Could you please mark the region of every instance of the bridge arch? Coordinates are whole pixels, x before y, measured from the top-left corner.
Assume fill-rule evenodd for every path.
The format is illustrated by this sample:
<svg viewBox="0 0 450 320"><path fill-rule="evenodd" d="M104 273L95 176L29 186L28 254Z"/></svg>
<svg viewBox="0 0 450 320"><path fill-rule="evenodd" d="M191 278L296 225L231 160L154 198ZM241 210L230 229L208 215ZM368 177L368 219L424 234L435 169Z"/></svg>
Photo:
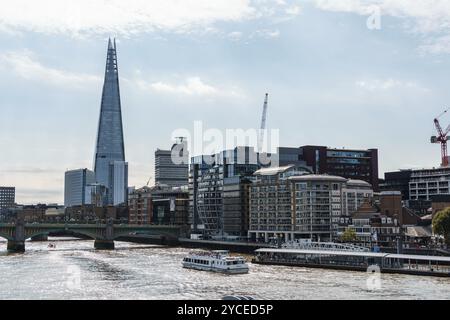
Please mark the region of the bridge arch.
<svg viewBox="0 0 450 320"><path fill-rule="evenodd" d="M28 239L38 236L43 235L47 235L52 232L62 232L69 231L82 235L86 236L94 240L99 238L97 234L93 232L89 232L84 230L73 230L61 228L61 229L44 230L34 231L36 232L27 233L25 236L25 240Z"/></svg>
<svg viewBox="0 0 450 320"><path fill-rule="evenodd" d="M4 233L0 232L0 239L4 239L8 241L12 240L14 239L10 236Z"/></svg>
<svg viewBox="0 0 450 320"><path fill-rule="evenodd" d="M164 232L158 231L151 230L147 231L139 231L139 234L153 236L163 238L173 239L177 239L178 237L177 235L172 232ZM123 230L125 231L114 231L114 233L113 240L117 240L118 238L123 237L130 236L132 232L133 231L126 230L128 231Z"/></svg>

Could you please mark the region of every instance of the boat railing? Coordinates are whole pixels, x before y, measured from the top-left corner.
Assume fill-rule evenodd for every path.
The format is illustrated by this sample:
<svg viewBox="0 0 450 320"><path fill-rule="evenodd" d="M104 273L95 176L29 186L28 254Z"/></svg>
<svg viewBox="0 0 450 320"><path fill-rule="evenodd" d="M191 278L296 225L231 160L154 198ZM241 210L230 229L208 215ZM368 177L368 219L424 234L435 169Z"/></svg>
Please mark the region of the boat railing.
<svg viewBox="0 0 450 320"><path fill-rule="evenodd" d="M295 240L293 241L288 241L281 245L282 248L287 249L315 250L336 251L340 251L367 252L371 251L367 248L350 244L346 244L330 242L319 242L301 241Z"/></svg>

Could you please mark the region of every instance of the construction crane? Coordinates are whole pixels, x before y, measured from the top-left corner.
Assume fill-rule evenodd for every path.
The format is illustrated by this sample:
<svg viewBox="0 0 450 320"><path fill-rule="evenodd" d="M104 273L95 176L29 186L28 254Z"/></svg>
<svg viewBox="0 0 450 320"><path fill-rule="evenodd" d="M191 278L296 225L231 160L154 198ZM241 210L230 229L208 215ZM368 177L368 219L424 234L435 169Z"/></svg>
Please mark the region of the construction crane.
<svg viewBox="0 0 450 320"><path fill-rule="evenodd" d="M266 128L266 121L268 105L268 93L266 93L265 96L265 98L263 106L262 118L261 123L259 135L258 147L258 151L261 152L263 151L264 133L264 132Z"/></svg>
<svg viewBox="0 0 450 320"><path fill-rule="evenodd" d="M431 143L440 143L441 145L441 155L442 161L441 166L446 168L449 164L448 154L447 149L447 142L449 139L448 134L450 131L450 124L444 131L442 128L439 122L439 118L440 118L450 110L450 109L447 109L434 119L434 124L436 128L438 135L436 136L432 136L431 139Z"/></svg>

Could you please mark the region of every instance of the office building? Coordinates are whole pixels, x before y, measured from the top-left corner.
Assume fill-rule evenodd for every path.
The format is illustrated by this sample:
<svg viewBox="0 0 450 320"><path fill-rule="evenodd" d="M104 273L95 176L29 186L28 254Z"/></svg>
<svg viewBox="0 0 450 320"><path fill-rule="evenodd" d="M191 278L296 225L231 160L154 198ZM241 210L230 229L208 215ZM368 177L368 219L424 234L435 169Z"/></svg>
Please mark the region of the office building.
<svg viewBox="0 0 450 320"><path fill-rule="evenodd" d="M302 159L304 159L303 154L303 149L301 148L289 147L279 147L278 150L279 167L293 165L306 167L307 165L305 160Z"/></svg>
<svg viewBox="0 0 450 320"><path fill-rule="evenodd" d="M10 208L14 207L15 203L15 187L12 187L0 186L0 211Z"/></svg>
<svg viewBox="0 0 450 320"><path fill-rule="evenodd" d="M330 148L323 146L316 146L309 145L296 148L279 148L279 153L280 165L296 164L302 166L304 162L315 174L325 174L339 176L349 179L358 180L362 180L370 183L374 191L379 191L378 161L378 153L377 149L359 150ZM297 160L297 164L292 162Z"/></svg>
<svg viewBox="0 0 450 320"><path fill-rule="evenodd" d="M115 206L121 205L127 203L128 195L128 163L123 161L111 161L109 164L109 176L108 199L108 204Z"/></svg>
<svg viewBox="0 0 450 320"><path fill-rule="evenodd" d="M104 82L102 94L101 105L96 146L94 169L96 182L106 187L108 194L107 200L109 205L116 205L126 202L127 195L128 171L125 159L124 143L120 96L116 43L109 39L108 46Z"/></svg>
<svg viewBox="0 0 450 320"><path fill-rule="evenodd" d="M245 236L249 227L249 192L251 181L247 176L242 177L240 176L232 176L234 177L224 178L223 181L222 199L223 207L223 229L226 234L231 237L233 236L238 237Z"/></svg>
<svg viewBox="0 0 450 320"><path fill-rule="evenodd" d="M254 172L262 167L259 154L251 147L238 147L212 155L202 155L191 158L189 181L190 219L193 233L202 233L208 237L223 238L247 235L246 229L248 209L248 202L246 198L247 178L251 178Z"/></svg>
<svg viewBox="0 0 450 320"><path fill-rule="evenodd" d="M410 170L402 170L391 172L386 172L384 175L384 182L380 186L380 191L397 191L401 192L403 200L410 200L409 188L409 184L413 170L409 169Z"/></svg>
<svg viewBox="0 0 450 320"><path fill-rule="evenodd" d="M79 206L87 204L92 201L86 197L86 187L90 184L95 183L95 176L94 172L88 169L79 169L75 170L70 170L65 172L64 204L65 207Z"/></svg>
<svg viewBox="0 0 450 320"><path fill-rule="evenodd" d="M189 226L189 195L187 186L179 187L174 188L168 187L157 187L152 193L152 198L153 214L152 223L166 225L175 225L183 227L188 230Z"/></svg>
<svg viewBox="0 0 450 320"><path fill-rule="evenodd" d="M92 205L94 207L100 207L107 206L108 201L106 200L108 199L107 188L101 184L95 183L94 184L90 184L86 185L85 199L85 203L88 205Z"/></svg>
<svg viewBox="0 0 450 320"><path fill-rule="evenodd" d="M163 185L159 185L152 187L145 187L135 190L129 194L128 205L129 203L129 224L159 224L183 226L187 228L189 225L189 213L188 209L189 200L187 188L174 188Z"/></svg>
<svg viewBox="0 0 450 320"><path fill-rule="evenodd" d="M187 150L187 145L185 141L181 140L172 146L171 150L163 150L157 149L155 152L155 185L167 185L173 187L179 187L188 185L189 158Z"/></svg>

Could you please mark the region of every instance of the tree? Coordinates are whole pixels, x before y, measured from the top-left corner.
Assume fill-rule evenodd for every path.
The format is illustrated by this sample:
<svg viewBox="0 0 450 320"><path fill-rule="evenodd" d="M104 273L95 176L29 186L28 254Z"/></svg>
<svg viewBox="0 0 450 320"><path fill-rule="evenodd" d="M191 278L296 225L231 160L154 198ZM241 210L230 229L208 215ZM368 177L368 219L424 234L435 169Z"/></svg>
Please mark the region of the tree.
<svg viewBox="0 0 450 320"><path fill-rule="evenodd" d="M438 212L437 212L432 221L432 226L434 234L435 234L443 236L447 245L450 246L450 207L447 207L447 208Z"/></svg>
<svg viewBox="0 0 450 320"><path fill-rule="evenodd" d="M355 230L353 229L347 228L341 236L341 241L346 242L353 242L357 239L357 235Z"/></svg>

